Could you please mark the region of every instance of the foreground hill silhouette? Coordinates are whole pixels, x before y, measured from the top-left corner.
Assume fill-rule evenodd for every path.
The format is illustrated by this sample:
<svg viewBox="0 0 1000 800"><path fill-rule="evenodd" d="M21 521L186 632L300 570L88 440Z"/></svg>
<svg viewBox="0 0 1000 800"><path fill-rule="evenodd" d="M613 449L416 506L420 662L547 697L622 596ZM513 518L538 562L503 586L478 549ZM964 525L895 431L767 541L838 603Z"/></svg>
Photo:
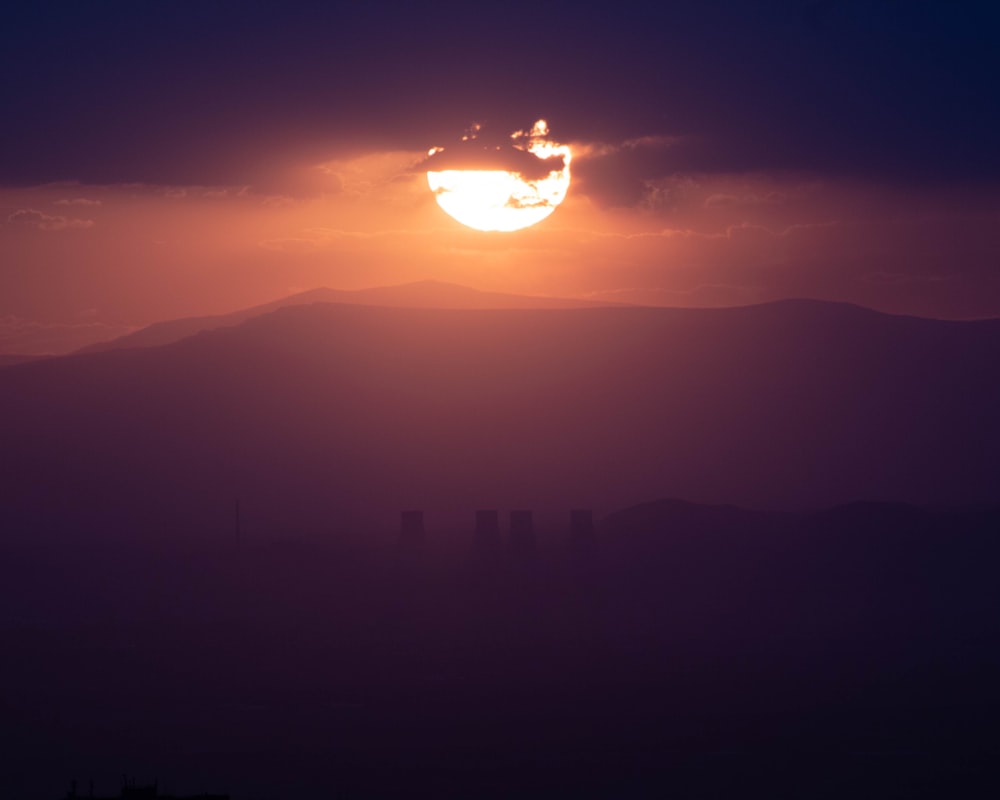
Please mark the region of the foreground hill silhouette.
<svg viewBox="0 0 1000 800"><path fill-rule="evenodd" d="M155 323L122 337L81 348L79 352L86 353L133 347L150 347L171 343L203 331L232 326L280 308L318 303L331 303L410 308L498 309L544 309L605 307L613 304L575 299L518 295L483 291L445 282L427 280L407 284L352 290L319 288L295 294L279 300L228 314L186 318Z"/></svg>
<svg viewBox="0 0 1000 800"><path fill-rule="evenodd" d="M459 511L480 507L558 509L580 506L606 510L666 494L704 501L790 509L869 499L963 505L998 501L1000 476L1000 321L948 322L888 316L850 306L793 300L763 306L716 310L625 308L561 310L428 310L318 304L283 309L165 346L50 359L0 369L0 427L6 456L0 464L0 521L10 536L113 534L126 536L199 535L230 529L234 498L243 497L245 525L260 534L289 529L320 534L344 523L393 525L400 507Z"/></svg>
<svg viewBox="0 0 1000 800"><path fill-rule="evenodd" d="M25 363L44 357L42 356L37 356L18 354L0 354L0 367L10 366L21 363Z"/></svg>
<svg viewBox="0 0 1000 800"><path fill-rule="evenodd" d="M218 542L102 545L85 538L59 547L0 544L0 736L9 766L0 772L0 792L27 800L57 796L74 774L111 785L124 768L169 780L173 787L212 787L238 797L637 797L898 798L993 795L1000 786L995 767L1000 751L996 564L1000 558L1000 510L944 511L897 504L856 503L817 512L767 512L664 500L616 511L602 520L589 550L568 546L565 517L543 536L533 558L502 552L484 560L472 551L472 514L449 544L434 525L423 548L401 550L369 540L352 543L342 527L322 539L286 539L220 547Z"/></svg>

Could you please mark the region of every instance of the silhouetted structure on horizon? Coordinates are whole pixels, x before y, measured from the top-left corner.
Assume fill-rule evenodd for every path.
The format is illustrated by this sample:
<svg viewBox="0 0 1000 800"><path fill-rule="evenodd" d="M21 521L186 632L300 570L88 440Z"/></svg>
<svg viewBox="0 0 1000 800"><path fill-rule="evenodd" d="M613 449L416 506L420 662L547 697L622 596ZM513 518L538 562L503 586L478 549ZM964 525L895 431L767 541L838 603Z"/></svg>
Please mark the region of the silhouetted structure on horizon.
<svg viewBox="0 0 1000 800"><path fill-rule="evenodd" d="M229 800L229 794L202 794L180 796L176 795L159 793L158 781L151 784L141 785L131 779L123 779L120 795L114 796L99 796L94 794L93 782L90 783L88 796L80 795L77 791L77 781L73 780L69 791L66 796L66 800L78 800L84 798L88 800Z"/></svg>
<svg viewBox="0 0 1000 800"><path fill-rule="evenodd" d="M497 510L477 510L475 516L475 545L477 550L484 553L496 553L502 549L502 540L499 523L499 515Z"/></svg>
<svg viewBox="0 0 1000 800"><path fill-rule="evenodd" d="M535 535L532 510L512 510L510 514L509 547L512 551L518 553L533 552L535 545Z"/></svg>
<svg viewBox="0 0 1000 800"><path fill-rule="evenodd" d="M425 533L424 524L424 516L422 510L410 510L401 512L400 545L406 547L411 547L419 545L423 541Z"/></svg>
<svg viewBox="0 0 1000 800"><path fill-rule="evenodd" d="M570 540L573 545L582 546L587 546L591 544L595 537L595 531L593 519L593 512L589 509L572 509L570 512Z"/></svg>
<svg viewBox="0 0 1000 800"><path fill-rule="evenodd" d="M487 556L498 556L503 550L503 537L501 532L499 511L495 509L477 509L475 513L475 525L473 545L475 553ZM531 553L536 549L537 542L532 510L520 509L510 511L509 522L508 549L513 553ZM597 538L592 509L570 509L570 545L579 548L589 548ZM405 549L415 549L423 544L425 537L424 514L422 510L400 511L400 530L398 544Z"/></svg>

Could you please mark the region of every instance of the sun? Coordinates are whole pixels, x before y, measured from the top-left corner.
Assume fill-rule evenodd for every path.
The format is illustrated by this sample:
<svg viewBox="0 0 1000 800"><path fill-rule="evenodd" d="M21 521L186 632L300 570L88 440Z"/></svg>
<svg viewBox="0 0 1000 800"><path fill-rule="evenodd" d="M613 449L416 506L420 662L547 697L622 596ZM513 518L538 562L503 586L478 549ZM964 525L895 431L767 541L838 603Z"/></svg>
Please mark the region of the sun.
<svg viewBox="0 0 1000 800"><path fill-rule="evenodd" d="M534 225L548 217L565 199L570 183L571 152L569 146L555 143L548 139L548 125L540 119L529 131L519 131L511 135L509 146L477 147L468 168L428 169L427 180L439 206L458 222L481 231L514 231ZM429 151L428 166L449 161L443 157L444 149L435 147ZM481 126L474 126L462 141L470 143L477 138ZM494 161L498 168L478 168L486 161Z"/></svg>

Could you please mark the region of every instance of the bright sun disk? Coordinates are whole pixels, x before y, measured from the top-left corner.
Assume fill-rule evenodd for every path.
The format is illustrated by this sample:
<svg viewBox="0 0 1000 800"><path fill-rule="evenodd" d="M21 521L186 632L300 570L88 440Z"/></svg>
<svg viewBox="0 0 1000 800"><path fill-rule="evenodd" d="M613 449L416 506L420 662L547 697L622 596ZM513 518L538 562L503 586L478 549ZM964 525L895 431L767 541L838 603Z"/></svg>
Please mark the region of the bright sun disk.
<svg viewBox="0 0 1000 800"><path fill-rule="evenodd" d="M427 172L428 183L440 207L460 223L478 230L507 232L529 227L548 217L565 198L569 187L571 154L569 146L557 144L547 139L548 129L544 120L539 120L528 133L520 131L511 136L515 146L542 159L562 156L562 167L536 179L527 179L520 173L511 171L474 169L464 170L453 169ZM444 148L431 148L429 156L441 152ZM478 129L473 128L472 139Z"/></svg>

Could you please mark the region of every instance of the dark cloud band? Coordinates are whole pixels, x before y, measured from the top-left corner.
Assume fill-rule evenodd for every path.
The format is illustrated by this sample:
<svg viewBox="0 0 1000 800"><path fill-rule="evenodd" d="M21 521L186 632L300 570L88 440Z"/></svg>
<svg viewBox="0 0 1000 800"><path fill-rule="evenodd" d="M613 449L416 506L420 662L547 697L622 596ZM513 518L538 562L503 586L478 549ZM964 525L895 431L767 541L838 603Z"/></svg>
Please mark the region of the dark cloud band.
<svg viewBox="0 0 1000 800"><path fill-rule="evenodd" d="M475 140L441 150L429 156L418 165L418 169L429 171L460 170L499 170L517 173L526 180L535 180L543 178L554 172L559 172L566 166L563 156L555 156L544 159L511 145L485 145Z"/></svg>

